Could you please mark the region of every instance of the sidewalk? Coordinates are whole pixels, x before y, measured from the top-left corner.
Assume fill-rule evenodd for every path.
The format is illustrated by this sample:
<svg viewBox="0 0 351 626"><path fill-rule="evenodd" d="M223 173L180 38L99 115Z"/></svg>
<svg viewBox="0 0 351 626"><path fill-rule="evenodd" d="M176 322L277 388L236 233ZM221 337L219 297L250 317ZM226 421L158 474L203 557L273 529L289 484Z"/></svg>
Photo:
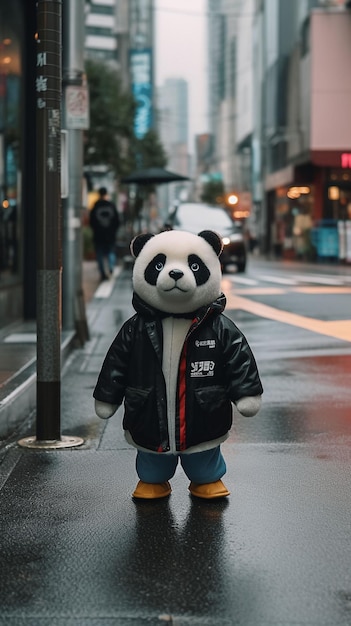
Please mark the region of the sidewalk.
<svg viewBox="0 0 351 626"><path fill-rule="evenodd" d="M131 303L131 269L122 269L115 282L101 284L87 305L90 338L83 347L70 351L62 371L62 435L78 436L85 440L81 446L59 450L34 450L20 447L17 439L35 434L31 418L0 447L0 626L161 626L166 623L179 626L350 626L351 546L349 539L351 490L350 478L351 448L348 439L327 446L324 438L301 443L284 437L292 418L291 407L286 405L284 386L280 401L271 384L280 385L280 361L273 366L270 357L261 361L261 378L266 381L266 396L258 420L236 417L236 429L222 447L228 470L224 480L232 496L221 502L200 501L189 495L187 478L179 467L172 481L172 496L157 502L134 502L131 496L136 484L135 450L125 443L121 421L123 408L109 420L99 420L95 414L92 394L104 356L120 325L134 312ZM270 341L266 322L255 316L248 320L251 336L261 343L261 351L267 354ZM272 424L275 438L251 436L260 424Z"/></svg>

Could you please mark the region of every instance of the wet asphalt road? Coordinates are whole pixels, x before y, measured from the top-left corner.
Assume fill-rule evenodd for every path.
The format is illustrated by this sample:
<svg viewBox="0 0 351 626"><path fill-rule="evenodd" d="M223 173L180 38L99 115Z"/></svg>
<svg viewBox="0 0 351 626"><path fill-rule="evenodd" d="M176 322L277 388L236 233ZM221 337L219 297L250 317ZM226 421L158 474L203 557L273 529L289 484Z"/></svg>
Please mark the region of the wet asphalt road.
<svg viewBox="0 0 351 626"><path fill-rule="evenodd" d="M257 358L265 390L263 406L259 415L250 419L237 416L229 439L222 448L228 466L225 482L232 494L226 501L213 503L199 501L188 495L188 481L179 468L172 482L173 493L167 501L135 503L130 496L137 480L134 467L135 452L125 444L118 415L104 423L94 417L91 396L100 364L117 326L130 312L129 276L120 279L111 297L103 304L95 301L91 313L92 338L84 348L75 352L65 370L62 382L63 432L85 437L82 448L45 452L22 450L14 443L9 446L0 466L1 533L0 538L0 624L15 626L121 626L168 623L177 626L276 626L280 625L347 626L351 625L351 394L350 390L351 344L347 341L239 310L227 310L246 334ZM298 307L296 293L288 289L279 300L280 308L311 317L346 320L345 300L351 317L351 296L347 293L324 296L322 308L317 294L306 296ZM272 306L272 295L246 296ZM260 267L246 274L259 280Z"/></svg>

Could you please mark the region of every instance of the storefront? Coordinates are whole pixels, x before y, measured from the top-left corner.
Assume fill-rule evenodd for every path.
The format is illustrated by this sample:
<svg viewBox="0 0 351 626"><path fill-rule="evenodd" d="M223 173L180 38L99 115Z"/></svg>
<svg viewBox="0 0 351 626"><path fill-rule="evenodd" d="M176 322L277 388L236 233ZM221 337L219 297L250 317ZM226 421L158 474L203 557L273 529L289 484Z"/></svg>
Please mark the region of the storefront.
<svg viewBox="0 0 351 626"><path fill-rule="evenodd" d="M276 257L293 258L304 258L312 260L314 256L313 248L311 246L310 233L313 226L314 217L313 213L314 205L314 186L289 185L277 188L275 192L275 207L271 238L273 246L273 250Z"/></svg>
<svg viewBox="0 0 351 626"><path fill-rule="evenodd" d="M23 75L21 41L23 41L23 22L17 1L0 5L0 204L1 208L0 219L0 281L9 283L17 280L20 268L19 258L20 246L20 175L21 169L20 163L22 131L20 121L21 91L23 87Z"/></svg>
<svg viewBox="0 0 351 626"><path fill-rule="evenodd" d="M26 230L26 225L35 205L35 124L33 120L33 105L30 94L31 88L29 78L34 73L33 54L33 45L35 29L35 1L13 0L0 3L0 326L23 317L28 303L25 293L24 282L29 290L31 303L29 307L34 314L33 295L33 259L33 251L29 254L26 238L30 237L35 247L35 238L31 237L35 231L35 218L32 218L33 226ZM33 150L32 159L25 158L31 143Z"/></svg>
<svg viewBox="0 0 351 626"><path fill-rule="evenodd" d="M327 186L325 199L326 213L326 218L337 220L351 220L351 169L338 169L334 168L327 171Z"/></svg>
<svg viewBox="0 0 351 626"><path fill-rule="evenodd" d="M302 259L310 261L328 258L330 261L351 262L351 153L334 153L324 152L313 156L315 162L295 167L290 167L276 173L268 179L268 184L275 184L274 190L270 190L267 195L270 220L270 249L276 257Z"/></svg>
<svg viewBox="0 0 351 626"><path fill-rule="evenodd" d="M319 174L319 192L322 202L322 210L315 220L313 238L318 259L328 258L342 262L351 263L351 152L329 151L312 152L312 159L315 169Z"/></svg>

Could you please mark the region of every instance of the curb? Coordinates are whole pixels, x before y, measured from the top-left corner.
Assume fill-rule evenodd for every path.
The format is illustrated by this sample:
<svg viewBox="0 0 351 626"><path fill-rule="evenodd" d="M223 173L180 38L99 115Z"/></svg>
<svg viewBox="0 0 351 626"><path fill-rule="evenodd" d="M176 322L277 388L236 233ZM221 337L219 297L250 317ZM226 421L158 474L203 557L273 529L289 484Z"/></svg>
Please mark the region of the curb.
<svg viewBox="0 0 351 626"><path fill-rule="evenodd" d="M5 392L8 391L7 395L0 401L0 442L9 438L22 426L24 422L36 407L36 359L34 358L16 374L14 375L5 387ZM62 364L64 364L75 345L76 335L75 331L63 333L61 345L61 356Z"/></svg>

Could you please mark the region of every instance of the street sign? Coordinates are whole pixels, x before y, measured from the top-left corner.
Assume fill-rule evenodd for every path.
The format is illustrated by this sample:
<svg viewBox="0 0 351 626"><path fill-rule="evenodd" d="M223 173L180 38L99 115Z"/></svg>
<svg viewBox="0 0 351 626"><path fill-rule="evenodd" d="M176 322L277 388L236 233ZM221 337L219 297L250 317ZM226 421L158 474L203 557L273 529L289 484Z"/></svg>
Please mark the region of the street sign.
<svg viewBox="0 0 351 626"><path fill-rule="evenodd" d="M73 86L71 85L66 87L65 99L66 127L69 130L84 130L89 129L89 99L88 88L85 86Z"/></svg>

